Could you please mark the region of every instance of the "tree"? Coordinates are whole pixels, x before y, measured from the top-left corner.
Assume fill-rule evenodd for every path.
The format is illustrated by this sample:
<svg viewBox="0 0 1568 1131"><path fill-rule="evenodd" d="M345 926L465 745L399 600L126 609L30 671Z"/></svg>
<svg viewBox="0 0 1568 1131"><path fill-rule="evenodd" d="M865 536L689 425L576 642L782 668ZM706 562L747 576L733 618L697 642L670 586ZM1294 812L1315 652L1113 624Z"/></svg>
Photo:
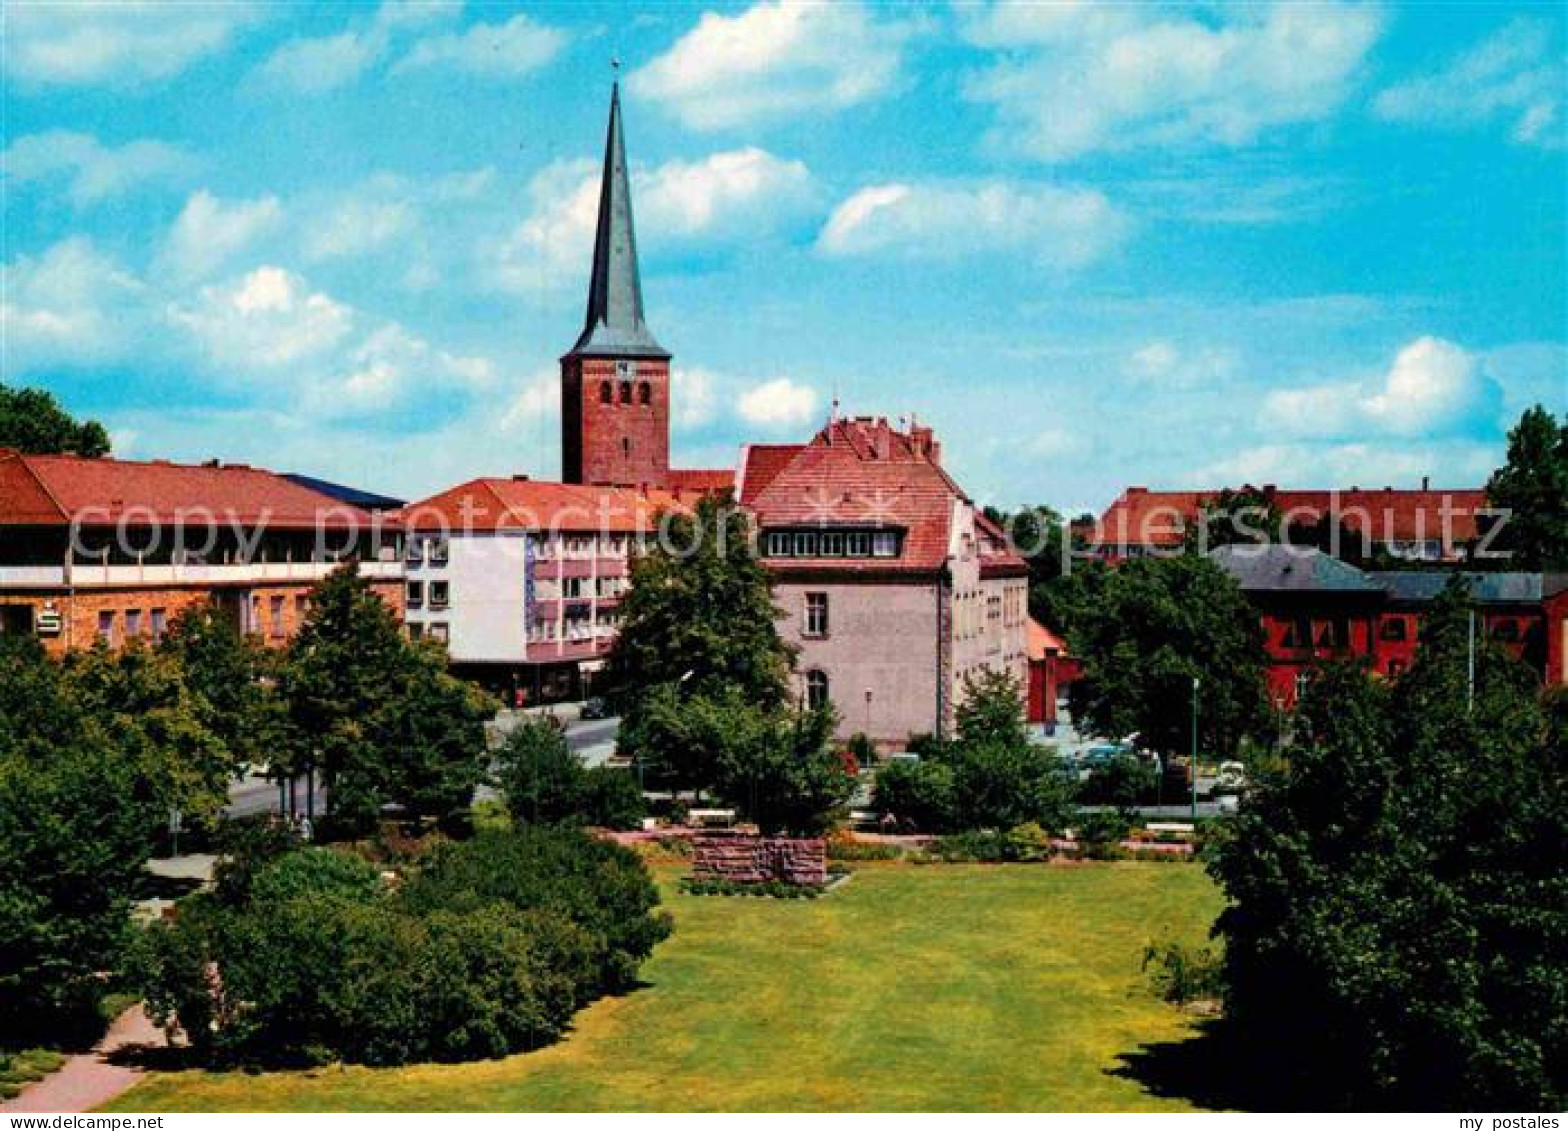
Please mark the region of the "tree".
<svg viewBox="0 0 1568 1131"><path fill-rule="evenodd" d="M1200 679L1199 736L1203 749L1222 756L1234 755L1243 737L1266 728L1269 718L1264 673L1266 661L1258 619L1235 582L1211 559L1190 555L1132 560L1098 577L1094 601L1081 605L1069 633L1073 651L1084 663L1085 676L1069 690L1075 718L1084 719L1097 733L1118 737L1137 732L1143 745L1167 755L1187 754L1190 743L1192 679Z"/></svg>
<svg viewBox="0 0 1568 1131"><path fill-rule="evenodd" d="M483 724L496 705L476 688L447 674L444 654L434 642L416 644L405 639L393 614L351 562L330 574L315 590L307 621L291 643L279 676L280 693L299 744L282 763L293 773L319 767L329 792L333 818L361 826L374 819L386 804L400 805L411 818L442 816L467 806L486 769L487 755Z"/></svg>
<svg viewBox="0 0 1568 1131"><path fill-rule="evenodd" d="M244 758L236 754L210 725L214 713L205 699L193 688L178 657L137 644L114 652L100 640L90 649L73 652L67 655L62 675L73 706L101 724L120 754L137 768L134 797L153 806L161 821L166 813L177 810L185 817L203 823L214 821L228 801L228 788L244 771Z"/></svg>
<svg viewBox="0 0 1568 1131"><path fill-rule="evenodd" d="M752 547L749 520L738 508L705 498L691 515L672 515L661 543L632 562L630 591L622 602L622 625L608 660L604 687L621 706L623 719L634 727L643 703L660 689L680 688L682 694L699 695L735 687L751 702L772 707L785 702L793 656L778 634L768 575Z"/></svg>
<svg viewBox="0 0 1568 1131"><path fill-rule="evenodd" d="M95 720L85 715L72 700L57 665L47 659L35 639L0 635L0 1030L6 1042L57 1044L96 1039L103 972L118 970L127 936L132 893L151 850L151 833L157 814L137 787L139 770Z"/></svg>
<svg viewBox="0 0 1568 1131"><path fill-rule="evenodd" d="M1236 544L1256 545L1281 542L1282 517L1275 501L1256 488L1245 487L1240 489L1224 488L1218 495L1202 500L1197 521L1188 525L1184 535L1184 543L1189 551L1201 554L1222 546Z"/></svg>
<svg viewBox="0 0 1568 1131"><path fill-rule="evenodd" d="M526 717L506 737L495 755L495 779L516 824L582 824L619 829L639 828L646 811L643 793L631 772L605 767L588 768L570 747L560 726L548 719Z"/></svg>
<svg viewBox="0 0 1568 1131"><path fill-rule="evenodd" d="M1568 939L1568 883L1562 865L1568 845L1568 769L1553 742L1529 671L1483 642L1478 650L1473 703L1468 680L1467 596L1455 585L1424 623L1422 651L1413 667L1390 688L1356 665L1333 665L1318 671L1300 705L1288 764L1257 769L1252 790L1211 866L1231 901L1216 927L1225 940L1226 1013L1260 1072L1303 1089L1317 1101L1355 1107L1562 1107L1568 1091L1568 977L1561 958Z"/></svg>
<svg viewBox="0 0 1568 1131"><path fill-rule="evenodd" d="M171 624L155 650L179 663L186 683L200 698L199 712L205 726L224 742L234 763L243 770L268 761L298 741L287 732L288 717L274 687L280 657L254 637L241 633L234 619L214 601L188 607Z"/></svg>
<svg viewBox="0 0 1568 1131"><path fill-rule="evenodd" d="M831 744L836 717L830 706L816 709L768 709L732 699L723 710L731 740L720 745L714 757L715 790L765 834L821 835L852 794L855 780L843 756Z"/></svg>
<svg viewBox="0 0 1568 1131"><path fill-rule="evenodd" d="M1486 487L1489 506L1507 511L1509 516L1488 549L1513 553L1507 568L1530 570L1568 567L1568 415L1560 425L1549 411L1538 405L1526 411L1509 434L1506 463L1493 474Z"/></svg>
<svg viewBox="0 0 1568 1131"><path fill-rule="evenodd" d="M1007 830L1029 822L1051 829L1063 829L1073 812L1072 785L1054 751L1029 742L1018 683L1004 672L985 671L966 682L965 697L957 712L957 737L951 742L925 744L919 764L892 764L878 771L874 804L880 810L929 832Z"/></svg>
<svg viewBox="0 0 1568 1131"><path fill-rule="evenodd" d="M95 420L79 422L66 413L52 394L44 390L28 388L13 388L0 381L0 448L11 448L27 454L72 453L89 457L106 456L110 450L110 440L104 427Z"/></svg>

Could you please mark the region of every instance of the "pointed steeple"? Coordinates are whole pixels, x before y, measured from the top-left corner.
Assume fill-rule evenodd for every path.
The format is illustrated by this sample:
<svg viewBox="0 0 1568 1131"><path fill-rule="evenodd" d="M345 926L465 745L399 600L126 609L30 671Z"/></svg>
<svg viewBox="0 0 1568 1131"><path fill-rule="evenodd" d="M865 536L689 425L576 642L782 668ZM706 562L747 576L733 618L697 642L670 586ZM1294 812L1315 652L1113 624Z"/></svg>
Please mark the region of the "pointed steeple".
<svg viewBox="0 0 1568 1131"><path fill-rule="evenodd" d="M622 131L618 82L612 88L592 270L584 328L569 356L630 357L667 358L671 355L656 342L644 319L629 180Z"/></svg>

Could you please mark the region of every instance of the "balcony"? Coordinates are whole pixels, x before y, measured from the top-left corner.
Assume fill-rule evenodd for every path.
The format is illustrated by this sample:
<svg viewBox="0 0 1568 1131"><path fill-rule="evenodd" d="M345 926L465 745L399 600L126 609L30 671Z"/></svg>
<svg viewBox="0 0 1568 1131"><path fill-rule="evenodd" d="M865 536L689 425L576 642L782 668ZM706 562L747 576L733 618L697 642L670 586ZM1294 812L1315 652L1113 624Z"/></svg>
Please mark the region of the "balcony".
<svg viewBox="0 0 1568 1131"><path fill-rule="evenodd" d="M14 566L0 566L0 587L11 588L36 587L63 587L65 583L65 571L63 565L16 565Z"/></svg>

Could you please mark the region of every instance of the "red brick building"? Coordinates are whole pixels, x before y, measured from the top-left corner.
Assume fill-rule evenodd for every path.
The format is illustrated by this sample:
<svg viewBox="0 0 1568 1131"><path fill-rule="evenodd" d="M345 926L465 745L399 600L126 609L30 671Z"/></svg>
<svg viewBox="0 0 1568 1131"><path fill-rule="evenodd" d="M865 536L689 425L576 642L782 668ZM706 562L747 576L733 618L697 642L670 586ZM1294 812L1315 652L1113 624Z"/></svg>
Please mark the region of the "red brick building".
<svg viewBox="0 0 1568 1131"><path fill-rule="evenodd" d="M133 639L157 639L184 608L216 598L243 629L276 644L288 639L302 622L309 589L347 557L355 557L386 601L401 613L400 529L395 521L377 516L272 473L243 465L186 465L0 451L0 631L35 634L55 654L102 639L117 647Z"/></svg>
<svg viewBox="0 0 1568 1131"><path fill-rule="evenodd" d="M671 471L670 462L670 353L657 342L645 320L632 205L617 85L612 91L591 276L584 326L573 348L561 358L563 480L569 484L667 488L697 493L731 487L733 473L726 470Z"/></svg>
<svg viewBox="0 0 1568 1131"><path fill-rule="evenodd" d="M1328 660L1361 659L1378 675L1395 676L1408 668L1418 652L1424 616L1454 573L1409 571L1362 571L1312 548L1273 546L1225 546L1211 555L1237 582L1259 614L1269 660L1268 677L1272 699L1281 707L1292 708L1314 665ZM1564 651L1568 644L1568 577L1530 573L1461 573L1477 608L1477 633L1535 668L1550 686L1564 685Z"/></svg>
<svg viewBox="0 0 1568 1131"><path fill-rule="evenodd" d="M1057 723L1057 701L1066 686L1082 675L1081 662L1071 655L1064 639L1044 625L1030 618L1027 628L1027 650L1029 675L1026 718L1029 722L1051 728Z"/></svg>
<svg viewBox="0 0 1568 1131"><path fill-rule="evenodd" d="M1424 483L1422 489L1282 489L1270 483L1254 490L1278 510L1287 530L1315 527L1326 518L1363 543L1365 556L1379 549L1397 557L1415 560L1454 561L1466 557L1480 535L1487 509L1484 489L1433 489ZM1220 491L1153 491L1137 485L1126 489L1102 514L1093 530L1087 533L1100 556L1113 561L1181 547L1187 530L1197 522L1205 505L1218 498Z"/></svg>

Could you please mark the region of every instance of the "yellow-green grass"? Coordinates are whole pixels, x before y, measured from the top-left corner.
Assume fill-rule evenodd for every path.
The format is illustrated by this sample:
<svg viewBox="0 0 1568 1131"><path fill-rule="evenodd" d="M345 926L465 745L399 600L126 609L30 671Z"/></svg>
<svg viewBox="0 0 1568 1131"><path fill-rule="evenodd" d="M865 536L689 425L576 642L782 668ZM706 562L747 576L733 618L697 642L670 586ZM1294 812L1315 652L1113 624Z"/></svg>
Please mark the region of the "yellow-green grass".
<svg viewBox="0 0 1568 1131"><path fill-rule="evenodd" d="M675 891L677 868L657 870L677 931L644 967L645 989L588 1007L566 1039L545 1050L489 1062L380 1069L349 1067L261 1074L184 1072L153 1074L113 1104L115 1110L1166 1110L1183 1104L1146 1093L1136 1080L1116 1073L1120 1055L1186 1035L1192 1022L1152 995L1140 967L1145 942L1161 934L1201 943L1221 901L1201 869L1192 865L1119 863L1090 865L863 865L843 888L815 901L688 896Z"/></svg>

